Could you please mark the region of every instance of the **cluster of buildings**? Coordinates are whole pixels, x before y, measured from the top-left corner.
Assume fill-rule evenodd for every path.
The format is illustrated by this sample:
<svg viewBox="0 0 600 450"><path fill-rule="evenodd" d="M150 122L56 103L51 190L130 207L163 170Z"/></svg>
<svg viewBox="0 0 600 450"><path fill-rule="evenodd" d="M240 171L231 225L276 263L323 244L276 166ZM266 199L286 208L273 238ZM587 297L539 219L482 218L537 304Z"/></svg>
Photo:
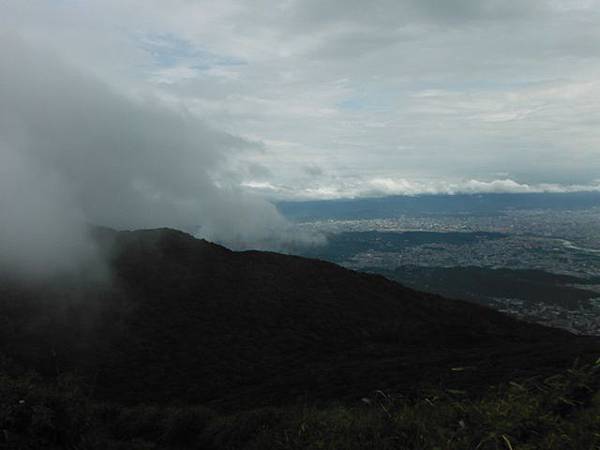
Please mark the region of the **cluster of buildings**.
<svg viewBox="0 0 600 450"><path fill-rule="evenodd" d="M562 307L554 304L525 302L519 299L504 299L498 298L495 305L498 310L527 321L533 322L552 327L565 329L575 334L600 336L600 299L594 299L591 303L590 308L568 309Z"/></svg>
<svg viewBox="0 0 600 450"><path fill-rule="evenodd" d="M356 269L364 267L379 267L392 268L405 265L440 267L473 266L495 268L530 269L534 268L554 273L567 274L582 277L600 276L600 255L589 254L566 246L564 240L534 236L514 235L498 239L482 239L474 243L461 245L440 243L412 246L392 251L367 251L358 253L343 263L349 267Z"/></svg>
<svg viewBox="0 0 600 450"><path fill-rule="evenodd" d="M342 263L346 266L358 270L366 268L382 268L388 270L405 265L436 267L474 266L491 268L536 269L552 273L569 275L600 280L600 209L596 209L565 211L541 210L519 210L507 211L500 215L490 216L469 215L408 217L377 219L314 222L304 225L327 233L359 231L397 232L408 231L453 232L487 232L504 233L504 237L482 237L474 242L458 245L454 243L435 243L388 248L383 251L367 250L354 255ZM568 330L577 334L600 335L600 292L599 299L590 301L589 307L582 306L577 309L568 309L557 304L540 302L528 302L518 299L497 298L492 301L495 308L522 319Z"/></svg>

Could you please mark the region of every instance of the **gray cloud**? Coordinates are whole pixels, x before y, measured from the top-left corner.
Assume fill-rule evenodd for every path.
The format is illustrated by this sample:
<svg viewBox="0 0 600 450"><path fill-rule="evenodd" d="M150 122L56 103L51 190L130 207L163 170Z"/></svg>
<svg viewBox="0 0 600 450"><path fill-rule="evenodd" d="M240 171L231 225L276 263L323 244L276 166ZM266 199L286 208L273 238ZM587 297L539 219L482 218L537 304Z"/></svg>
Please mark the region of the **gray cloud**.
<svg viewBox="0 0 600 450"><path fill-rule="evenodd" d="M3 262L19 268L39 272L48 268L65 269L94 258L93 248L86 238L86 222L120 228L134 228L168 226L195 232L200 236L234 245L273 248L310 241L312 237L297 234L270 203L227 183L220 173L226 173L229 161L237 155L255 150L256 143L210 128L182 106L167 106L156 98L131 98L119 93L91 76L62 62L56 55L28 44L13 35L2 35L0 39L0 58L3 68L0 74L0 165L0 248Z"/></svg>

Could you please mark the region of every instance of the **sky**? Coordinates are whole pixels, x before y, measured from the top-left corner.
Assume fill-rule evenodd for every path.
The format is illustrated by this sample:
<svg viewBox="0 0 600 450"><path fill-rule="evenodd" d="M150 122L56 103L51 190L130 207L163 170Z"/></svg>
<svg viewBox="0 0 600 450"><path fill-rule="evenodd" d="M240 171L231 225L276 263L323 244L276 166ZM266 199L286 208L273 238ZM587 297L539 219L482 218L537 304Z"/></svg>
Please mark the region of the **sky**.
<svg viewBox="0 0 600 450"><path fill-rule="evenodd" d="M468 191L479 185L483 191L523 191L577 189L598 185L600 175L600 0L375 0L369 3L355 0L218 1L186 0L93 0L1 1L2 28L18 34L33 46L43 47L127 96L150 96L189 112L208 126L251 143L252 150L232 158L214 177L273 199L331 198L403 193Z"/></svg>
<svg viewBox="0 0 600 450"><path fill-rule="evenodd" d="M66 228L64 218L123 228L169 226L194 230L203 237L232 242L266 242L311 241L318 238L300 235L279 215L272 201L430 193L487 192L555 192L600 189L600 0L303 0L261 1L221 0L0 0L0 209L11 212L0 228L0 245L40 247L32 235L84 233Z"/></svg>

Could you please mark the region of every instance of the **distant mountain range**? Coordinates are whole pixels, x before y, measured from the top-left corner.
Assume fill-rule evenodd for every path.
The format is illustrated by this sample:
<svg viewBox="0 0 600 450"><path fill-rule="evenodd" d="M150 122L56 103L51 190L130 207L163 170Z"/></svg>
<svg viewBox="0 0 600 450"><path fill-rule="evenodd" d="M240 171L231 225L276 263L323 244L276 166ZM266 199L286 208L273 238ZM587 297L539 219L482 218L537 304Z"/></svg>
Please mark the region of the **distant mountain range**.
<svg viewBox="0 0 600 450"><path fill-rule="evenodd" d="M498 214L510 209L516 210L531 209L551 209L562 210L600 207L600 192L576 192L572 193L518 193L435 195L393 196L372 198L308 201L287 201L278 203L277 207L285 216L293 220L346 219L367 219L392 218L404 215L451 215L458 214L481 215Z"/></svg>
<svg viewBox="0 0 600 450"><path fill-rule="evenodd" d="M549 374L570 365L575 357L593 358L600 349L598 340L521 322L485 307L415 291L380 276L355 272L323 261L258 251L236 252L177 231L166 229L126 232L98 229L93 233L107 255L112 275L109 283L84 275L32 282L3 276L0 283L0 353L47 376L76 372L93 384L95 397L123 402L202 403L225 409L291 403L303 400L356 400L375 389L407 393L420 386L441 384L476 391L494 383L523 376ZM470 367L463 371L451 370L457 367Z"/></svg>

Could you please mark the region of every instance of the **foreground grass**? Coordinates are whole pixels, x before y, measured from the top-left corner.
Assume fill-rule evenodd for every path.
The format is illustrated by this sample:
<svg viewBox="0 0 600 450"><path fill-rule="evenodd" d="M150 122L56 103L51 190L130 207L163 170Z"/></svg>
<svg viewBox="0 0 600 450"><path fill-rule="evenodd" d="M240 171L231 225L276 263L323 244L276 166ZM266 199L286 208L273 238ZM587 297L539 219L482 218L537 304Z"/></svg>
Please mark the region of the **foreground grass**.
<svg viewBox="0 0 600 450"><path fill-rule="evenodd" d="M4 363L0 368L0 448L5 449L242 449L510 449L600 449L600 361L594 365L578 366L558 375L544 379L535 378L491 388L485 396L474 399L462 392L437 388L422 392L418 398L409 399L377 392L353 406L333 405L323 408L300 406L285 408L265 408L221 416L205 407L164 407L145 405L130 407L92 402L84 388L71 377L63 377L49 385L32 373L24 373Z"/></svg>

